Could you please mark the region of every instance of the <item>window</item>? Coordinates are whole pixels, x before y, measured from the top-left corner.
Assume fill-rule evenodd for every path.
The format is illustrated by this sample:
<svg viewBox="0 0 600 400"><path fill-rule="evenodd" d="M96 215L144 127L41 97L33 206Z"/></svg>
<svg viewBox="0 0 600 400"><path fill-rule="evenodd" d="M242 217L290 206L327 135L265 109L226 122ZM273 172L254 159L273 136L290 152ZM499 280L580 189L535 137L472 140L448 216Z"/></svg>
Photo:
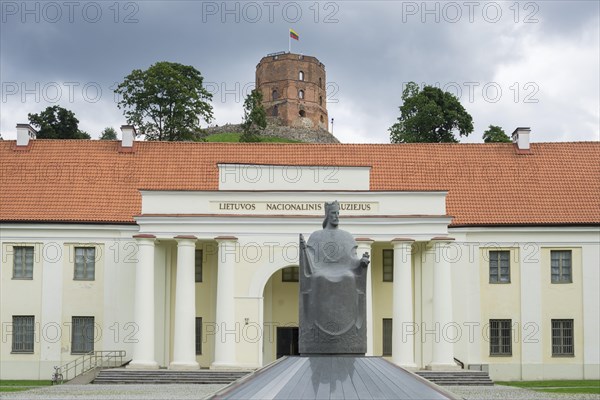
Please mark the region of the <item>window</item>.
<svg viewBox="0 0 600 400"><path fill-rule="evenodd" d="M202 353L202 317L196 317L195 322L195 351L196 355L201 355Z"/></svg>
<svg viewBox="0 0 600 400"><path fill-rule="evenodd" d="M13 275L13 279L33 279L33 262L34 250L33 246L21 246L17 247L14 247Z"/></svg>
<svg viewBox="0 0 600 400"><path fill-rule="evenodd" d="M278 97L278 92L277 90L273 90L272 93L272 100L277 100L279 96Z"/></svg>
<svg viewBox="0 0 600 400"><path fill-rule="evenodd" d="M282 282L298 282L299 280L299 268L297 267L286 267L288 268L283 268L282 273Z"/></svg>
<svg viewBox="0 0 600 400"><path fill-rule="evenodd" d="M571 250L566 250L564 251L551 251L551 283L572 283L572 254Z"/></svg>
<svg viewBox="0 0 600 400"><path fill-rule="evenodd" d="M33 353L34 349L34 316L12 316L12 327L13 331L12 336L12 353Z"/></svg>
<svg viewBox="0 0 600 400"><path fill-rule="evenodd" d="M203 282L202 277L203 267L202 261L203 263L202 257L203 259L203 251L201 250L195 250L195 282Z"/></svg>
<svg viewBox="0 0 600 400"><path fill-rule="evenodd" d="M299 89L298 94L299 99L304 99L304 90L300 90Z"/></svg>
<svg viewBox="0 0 600 400"><path fill-rule="evenodd" d="M299 112L299 116L301 117L305 117L306 115L306 114L305 110L300 110Z"/></svg>
<svg viewBox="0 0 600 400"><path fill-rule="evenodd" d="M324 123L324 118L322 114L320 117L320 122L323 123Z"/></svg>
<svg viewBox="0 0 600 400"><path fill-rule="evenodd" d="M322 79L320 76L319 78L319 87L323 87L322 83Z"/></svg>
<svg viewBox="0 0 600 400"><path fill-rule="evenodd" d="M322 96L319 96L319 105L322 106L322 102L323 102Z"/></svg>
<svg viewBox="0 0 600 400"><path fill-rule="evenodd" d="M512 355L512 319L492 319L490 322L490 356L508 356Z"/></svg>
<svg viewBox="0 0 600 400"><path fill-rule="evenodd" d="M303 71L299 71L299 75L298 79L301 81L304 81L304 73Z"/></svg>
<svg viewBox="0 0 600 400"><path fill-rule="evenodd" d="M393 278L394 256L394 251L391 249L383 250L383 282L393 282Z"/></svg>
<svg viewBox="0 0 600 400"><path fill-rule="evenodd" d="M392 319L384 318L383 321L383 336L382 340L383 346L383 356L392 356L392 327L393 329Z"/></svg>
<svg viewBox="0 0 600 400"><path fill-rule="evenodd" d="M94 350L94 317L72 317L72 331L71 354L86 354Z"/></svg>
<svg viewBox="0 0 600 400"><path fill-rule="evenodd" d="M489 283L510 283L510 251L490 251L489 256Z"/></svg>
<svg viewBox="0 0 600 400"><path fill-rule="evenodd" d="M574 346L573 323L573 319L552 319L552 356L560 357L561 356L574 356Z"/></svg>
<svg viewBox="0 0 600 400"><path fill-rule="evenodd" d="M278 115L278 107L277 105L273 107L272 111L272 115L273 117L277 117Z"/></svg>
<svg viewBox="0 0 600 400"><path fill-rule="evenodd" d="M75 259L74 276L74 280L95 280L95 247L75 247Z"/></svg>

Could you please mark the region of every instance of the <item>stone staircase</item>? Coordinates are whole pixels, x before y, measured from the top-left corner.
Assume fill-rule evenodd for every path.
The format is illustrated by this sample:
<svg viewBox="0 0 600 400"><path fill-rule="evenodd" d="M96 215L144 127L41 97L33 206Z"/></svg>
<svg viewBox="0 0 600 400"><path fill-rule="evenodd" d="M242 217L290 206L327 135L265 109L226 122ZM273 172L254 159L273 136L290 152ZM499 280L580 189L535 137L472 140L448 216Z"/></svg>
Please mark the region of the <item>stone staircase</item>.
<svg viewBox="0 0 600 400"><path fill-rule="evenodd" d="M431 382L441 386L456 386L460 385L469 386L490 386L494 385L487 372L462 370L458 371L429 371L424 370L420 371L416 371L415 374Z"/></svg>
<svg viewBox="0 0 600 400"><path fill-rule="evenodd" d="M250 373L252 371L195 370L190 371L161 369L157 370L135 370L123 368L103 369L93 381L94 384L228 384L237 380Z"/></svg>

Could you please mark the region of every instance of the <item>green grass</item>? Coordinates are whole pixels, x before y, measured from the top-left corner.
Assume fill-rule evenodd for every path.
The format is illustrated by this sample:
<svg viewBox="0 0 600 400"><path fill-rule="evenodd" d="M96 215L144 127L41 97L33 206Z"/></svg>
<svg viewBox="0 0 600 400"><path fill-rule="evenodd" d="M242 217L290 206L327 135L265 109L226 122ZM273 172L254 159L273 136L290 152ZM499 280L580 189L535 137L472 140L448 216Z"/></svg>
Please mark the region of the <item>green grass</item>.
<svg viewBox="0 0 600 400"><path fill-rule="evenodd" d="M494 382L498 384L530 389L542 392L557 393L575 393L596 394L600 394L600 380L549 380L545 381L522 381L500 382Z"/></svg>
<svg viewBox="0 0 600 400"><path fill-rule="evenodd" d="M221 133L217 134L208 135L205 139L209 142L239 142L239 137L240 139L241 134L237 133ZM277 137L261 137L259 142L270 143L301 143L300 141L283 138Z"/></svg>
<svg viewBox="0 0 600 400"><path fill-rule="evenodd" d="M0 392L12 392L23 391L31 389L36 387L47 386L51 385L51 380L0 380Z"/></svg>

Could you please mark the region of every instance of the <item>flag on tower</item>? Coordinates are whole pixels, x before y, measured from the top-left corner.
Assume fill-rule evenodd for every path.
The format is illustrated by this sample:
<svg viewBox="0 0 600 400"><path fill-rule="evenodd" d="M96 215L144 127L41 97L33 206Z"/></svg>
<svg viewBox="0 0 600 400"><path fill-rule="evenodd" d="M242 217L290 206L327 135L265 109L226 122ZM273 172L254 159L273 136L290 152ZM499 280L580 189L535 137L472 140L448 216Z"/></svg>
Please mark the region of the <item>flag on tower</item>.
<svg viewBox="0 0 600 400"><path fill-rule="evenodd" d="M295 40L299 40L299 35L292 29L290 29L290 37Z"/></svg>

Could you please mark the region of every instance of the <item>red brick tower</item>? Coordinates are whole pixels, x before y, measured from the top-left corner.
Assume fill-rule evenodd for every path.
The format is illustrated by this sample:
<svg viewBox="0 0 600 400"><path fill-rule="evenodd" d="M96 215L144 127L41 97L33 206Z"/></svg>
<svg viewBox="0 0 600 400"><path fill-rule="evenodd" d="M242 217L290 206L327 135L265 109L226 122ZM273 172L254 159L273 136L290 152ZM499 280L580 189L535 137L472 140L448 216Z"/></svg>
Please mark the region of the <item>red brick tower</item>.
<svg viewBox="0 0 600 400"><path fill-rule="evenodd" d="M318 59L314 57L282 52L263 57L256 68L256 88L262 92L264 106L268 117L275 119L281 124L286 126L316 130L328 130L328 115L326 105L326 82L325 67Z"/></svg>

